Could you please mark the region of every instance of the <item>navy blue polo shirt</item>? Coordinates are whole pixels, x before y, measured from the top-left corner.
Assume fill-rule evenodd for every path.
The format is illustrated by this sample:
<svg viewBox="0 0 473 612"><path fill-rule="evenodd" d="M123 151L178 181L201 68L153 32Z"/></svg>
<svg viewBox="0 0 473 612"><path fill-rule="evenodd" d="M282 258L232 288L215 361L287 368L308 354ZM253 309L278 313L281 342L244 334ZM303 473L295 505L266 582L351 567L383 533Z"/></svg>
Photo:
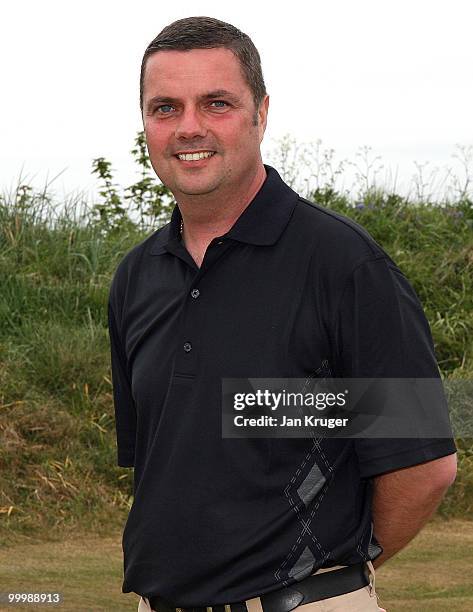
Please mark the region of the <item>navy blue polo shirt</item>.
<svg viewBox="0 0 473 612"><path fill-rule="evenodd" d="M452 439L222 439L221 383L223 378L305 378L309 376L362 377L438 377L438 372L429 327L416 294L398 267L374 240L355 222L304 200L288 187L273 168L266 166L267 177L259 192L226 234L212 240L199 269L180 240L180 211L176 205L170 222L132 249L121 261L113 279L109 299L109 324L119 466L134 467L134 499L123 535L124 565L123 592L162 596L177 606L209 606L246 600L296 582L321 567L352 564L374 558L382 552L372 533L371 504L373 475L429 461L456 452Z"/></svg>

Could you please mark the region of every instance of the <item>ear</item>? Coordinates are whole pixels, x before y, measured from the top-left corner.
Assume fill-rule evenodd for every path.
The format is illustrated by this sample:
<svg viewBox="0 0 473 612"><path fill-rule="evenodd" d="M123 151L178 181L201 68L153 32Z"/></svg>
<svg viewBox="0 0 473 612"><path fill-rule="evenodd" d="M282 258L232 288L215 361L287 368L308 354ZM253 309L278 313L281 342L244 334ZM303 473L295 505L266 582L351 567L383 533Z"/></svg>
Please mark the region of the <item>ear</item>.
<svg viewBox="0 0 473 612"><path fill-rule="evenodd" d="M267 119L269 106L269 95L266 94L260 104L258 111L258 124L260 144L262 142L264 135L267 123Z"/></svg>

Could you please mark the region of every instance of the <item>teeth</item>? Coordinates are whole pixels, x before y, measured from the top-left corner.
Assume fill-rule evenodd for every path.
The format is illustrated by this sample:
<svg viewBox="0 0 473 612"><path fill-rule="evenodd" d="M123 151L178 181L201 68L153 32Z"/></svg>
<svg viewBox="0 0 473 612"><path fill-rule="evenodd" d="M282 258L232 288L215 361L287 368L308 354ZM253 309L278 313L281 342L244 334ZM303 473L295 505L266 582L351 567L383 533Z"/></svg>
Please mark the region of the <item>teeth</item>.
<svg viewBox="0 0 473 612"><path fill-rule="evenodd" d="M181 160L190 161L197 161L197 160L211 157L214 153L214 152L207 151L205 152L190 153L184 154L178 154L178 158Z"/></svg>

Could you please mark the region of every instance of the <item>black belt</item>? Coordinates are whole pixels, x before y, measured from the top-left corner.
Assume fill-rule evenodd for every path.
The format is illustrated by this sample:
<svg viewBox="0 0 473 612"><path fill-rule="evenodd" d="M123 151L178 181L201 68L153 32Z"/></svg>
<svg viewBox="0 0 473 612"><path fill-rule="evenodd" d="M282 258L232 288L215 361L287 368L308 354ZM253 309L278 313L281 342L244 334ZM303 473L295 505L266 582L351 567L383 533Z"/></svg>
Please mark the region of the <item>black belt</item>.
<svg viewBox="0 0 473 612"><path fill-rule="evenodd" d="M348 593L364 587L370 583L365 568L365 563L360 563L337 570L329 571L310 576L295 584L260 596L263 612L289 612L298 606ZM247 608L245 602L240 602L231 604L202 607L175 607L159 596L149 597L151 608L157 612L246 612Z"/></svg>

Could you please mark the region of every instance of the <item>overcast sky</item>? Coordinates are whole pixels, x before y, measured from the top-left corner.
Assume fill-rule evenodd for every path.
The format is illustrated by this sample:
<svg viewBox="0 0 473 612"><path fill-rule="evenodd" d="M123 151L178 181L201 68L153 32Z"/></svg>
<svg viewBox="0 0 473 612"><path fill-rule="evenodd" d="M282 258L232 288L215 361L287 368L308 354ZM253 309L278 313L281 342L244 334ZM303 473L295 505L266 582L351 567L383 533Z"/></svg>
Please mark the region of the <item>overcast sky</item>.
<svg viewBox="0 0 473 612"><path fill-rule="evenodd" d="M367 144L404 180L415 172L414 162L430 162L435 165L449 164L456 144L473 145L473 46L471 38L473 3L469 0L317 0L285 3L193 1L165 2L141 0L126 2L103 0L72 2L21 0L3 5L0 32L2 86L0 122L2 189L13 185L21 169L37 186L65 169L55 185L58 192L91 191L98 185L90 173L92 158L103 156L112 161L120 184L132 183L136 174L129 154L136 132L142 128L138 100L139 67L145 47L163 27L175 19L195 15L206 15L229 21L251 36L261 55L265 80L270 98L270 115L263 148L264 161L277 139L290 132L299 142L321 139L326 147L334 148L339 158L353 159L358 148Z"/></svg>

